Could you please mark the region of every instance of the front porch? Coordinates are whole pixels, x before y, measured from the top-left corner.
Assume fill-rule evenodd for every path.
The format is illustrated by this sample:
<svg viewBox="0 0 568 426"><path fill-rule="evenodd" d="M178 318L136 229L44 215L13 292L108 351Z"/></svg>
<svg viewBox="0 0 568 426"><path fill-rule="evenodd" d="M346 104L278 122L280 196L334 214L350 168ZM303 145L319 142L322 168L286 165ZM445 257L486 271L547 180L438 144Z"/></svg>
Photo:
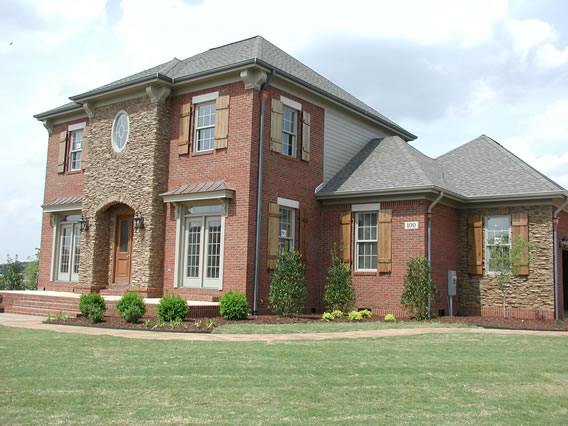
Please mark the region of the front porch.
<svg viewBox="0 0 568 426"><path fill-rule="evenodd" d="M54 315L60 312L68 315L72 317L77 317L81 315L79 311L79 303L80 293L73 292L51 291L0 291L3 300L1 306L4 306L4 312L47 317L48 312ZM219 316L219 302L192 300L188 300L187 303L190 309L187 317L192 318L214 317ZM115 306L116 302L122 297L119 295L106 295L101 292L107 306L105 316L118 316ZM143 318L152 318L157 316L156 310L161 298L144 298L147 310Z"/></svg>

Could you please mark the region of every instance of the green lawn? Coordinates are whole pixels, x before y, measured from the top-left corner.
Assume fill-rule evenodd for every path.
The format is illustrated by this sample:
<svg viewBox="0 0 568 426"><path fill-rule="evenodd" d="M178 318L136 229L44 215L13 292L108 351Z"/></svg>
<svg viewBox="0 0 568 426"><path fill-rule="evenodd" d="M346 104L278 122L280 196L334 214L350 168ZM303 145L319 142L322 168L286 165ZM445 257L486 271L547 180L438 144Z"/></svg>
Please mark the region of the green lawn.
<svg viewBox="0 0 568 426"><path fill-rule="evenodd" d="M475 328L475 326L464 324L432 322L423 321L421 322L412 321L402 322L381 322L377 321L369 322L332 322L318 321L320 322L280 324L247 324L246 322L229 324L218 327L215 331L216 334L277 334L290 333L337 332L367 330L400 329L406 328Z"/></svg>
<svg viewBox="0 0 568 426"><path fill-rule="evenodd" d="M565 423L568 412L568 376L566 362L568 339L564 336L555 337L466 334L451 334L352 340L308 341L261 343L154 341L68 334L0 327L0 423L120 423L314 423L332 422L341 423L512 423Z"/></svg>

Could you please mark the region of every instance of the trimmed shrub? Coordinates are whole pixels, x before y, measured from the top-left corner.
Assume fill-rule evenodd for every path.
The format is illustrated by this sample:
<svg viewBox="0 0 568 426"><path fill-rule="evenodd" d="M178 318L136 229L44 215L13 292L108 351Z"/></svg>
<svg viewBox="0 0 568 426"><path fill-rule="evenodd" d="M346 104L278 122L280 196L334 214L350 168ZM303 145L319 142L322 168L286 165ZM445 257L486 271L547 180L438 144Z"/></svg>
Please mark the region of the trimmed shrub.
<svg viewBox="0 0 568 426"><path fill-rule="evenodd" d="M103 320L106 309L106 305L103 298L100 294L96 293L92 293L88 294L82 294L80 297L79 310L83 316L89 319L95 323L100 322Z"/></svg>
<svg viewBox="0 0 568 426"><path fill-rule="evenodd" d="M322 315L322 321L333 321L335 318L333 314L334 313L324 312Z"/></svg>
<svg viewBox="0 0 568 426"><path fill-rule="evenodd" d="M307 291L305 281L305 268L301 261L301 257L300 252L293 250L287 251L280 251L278 257L275 267L271 283L269 294L269 302L272 310L276 313L285 316L296 314L303 310L307 296Z"/></svg>
<svg viewBox="0 0 568 426"><path fill-rule="evenodd" d="M364 318L371 318L372 316L372 314L370 310L366 309L359 311L363 319Z"/></svg>
<svg viewBox="0 0 568 426"><path fill-rule="evenodd" d="M189 308L187 304L185 299L178 295L172 294L165 294L161 299L159 304L157 308L157 312L158 316L161 320L165 322L176 321L183 321L189 312Z"/></svg>
<svg viewBox="0 0 568 426"><path fill-rule="evenodd" d="M352 321L361 321L363 318L363 316L361 312L357 311L351 311L348 315L349 320Z"/></svg>
<svg viewBox="0 0 568 426"><path fill-rule="evenodd" d="M418 320L423 320L430 317L428 305L429 300L432 300L435 291L435 287L434 283L430 277L431 269L428 260L424 257L417 257L412 259L408 263L408 270L405 279L403 294L402 293L401 302L405 307L409 314L410 318Z"/></svg>
<svg viewBox="0 0 568 426"><path fill-rule="evenodd" d="M394 315L392 314L387 314L386 316L385 314L384 320L387 321L396 321L396 319Z"/></svg>
<svg viewBox="0 0 568 426"><path fill-rule="evenodd" d="M116 308L118 312L127 322L131 323L135 323L144 315L146 311L146 307L144 303L143 298L139 293L132 291L128 291L116 304Z"/></svg>
<svg viewBox="0 0 568 426"><path fill-rule="evenodd" d="M246 297L244 293L238 292L229 291L224 295L220 298L220 315L224 318L228 320L243 320L247 318L249 310L249 305Z"/></svg>
<svg viewBox="0 0 568 426"><path fill-rule="evenodd" d="M336 311L331 312L331 315L335 318L342 318L344 317L344 313L343 312L339 310L334 310Z"/></svg>
<svg viewBox="0 0 568 426"><path fill-rule="evenodd" d="M332 264L328 270L327 275L327 282L324 295L324 303L327 309L332 310L338 310L344 312L348 311L353 305L355 301L355 292L352 283L352 272L336 254L335 251L332 251Z"/></svg>

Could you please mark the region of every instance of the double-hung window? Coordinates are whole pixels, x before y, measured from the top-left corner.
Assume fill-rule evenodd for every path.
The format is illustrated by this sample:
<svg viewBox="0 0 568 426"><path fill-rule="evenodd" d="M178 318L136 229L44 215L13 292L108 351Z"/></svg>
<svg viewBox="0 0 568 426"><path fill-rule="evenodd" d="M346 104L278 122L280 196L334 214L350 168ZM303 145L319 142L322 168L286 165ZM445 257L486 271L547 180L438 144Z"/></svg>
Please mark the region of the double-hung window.
<svg viewBox="0 0 568 426"><path fill-rule="evenodd" d="M209 151L214 149L215 128L216 106L216 101L208 102L201 103L196 106L195 133L195 152Z"/></svg>
<svg viewBox="0 0 568 426"><path fill-rule="evenodd" d="M297 111L285 106L283 108L282 140L282 154L290 156L295 156L296 151L297 137Z"/></svg>
<svg viewBox="0 0 568 426"><path fill-rule="evenodd" d="M295 221L295 210L291 208L280 207L279 231L278 242L278 248L285 251L289 250L294 249Z"/></svg>
<svg viewBox="0 0 568 426"><path fill-rule="evenodd" d="M56 241L55 278L56 281L78 282L81 238L80 225L79 223L80 215L68 215L59 217L56 232Z"/></svg>
<svg viewBox="0 0 568 426"><path fill-rule="evenodd" d="M361 271L377 271L377 247L378 237L377 216L377 212L358 212L355 217L355 248L356 270Z"/></svg>
<svg viewBox="0 0 568 426"><path fill-rule="evenodd" d="M486 260L485 267L486 273L502 272L505 265L501 265L493 257L493 253L510 253L511 245L511 216L487 216L485 219L485 246Z"/></svg>
<svg viewBox="0 0 568 426"><path fill-rule="evenodd" d="M69 162L69 170L72 171L81 170L81 160L83 140L83 131L81 128L80 130L70 131L70 139Z"/></svg>
<svg viewBox="0 0 568 426"><path fill-rule="evenodd" d="M189 207L183 207L183 216L181 220L181 236L183 240L181 270L183 287L222 289L223 252L225 209L225 204L214 204L212 205L201 205Z"/></svg>

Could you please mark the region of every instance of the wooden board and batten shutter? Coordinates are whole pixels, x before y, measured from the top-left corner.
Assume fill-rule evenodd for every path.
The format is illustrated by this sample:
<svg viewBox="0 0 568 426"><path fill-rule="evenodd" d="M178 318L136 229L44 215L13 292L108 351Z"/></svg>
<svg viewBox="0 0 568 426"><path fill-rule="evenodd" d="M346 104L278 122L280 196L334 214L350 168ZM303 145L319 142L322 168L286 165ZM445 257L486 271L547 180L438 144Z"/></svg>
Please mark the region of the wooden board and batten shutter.
<svg viewBox="0 0 568 426"><path fill-rule="evenodd" d="M392 272L392 209L380 209L378 217L378 248L377 252L378 260L378 272Z"/></svg>
<svg viewBox="0 0 568 426"><path fill-rule="evenodd" d="M229 122L229 95L219 96L216 101L215 133L215 149L220 149L227 148L228 144Z"/></svg>
<svg viewBox="0 0 568 426"><path fill-rule="evenodd" d="M280 214L280 208L278 204L274 203L269 203L268 224L268 238L267 269L274 269L278 255L279 236Z"/></svg>
<svg viewBox="0 0 568 426"><path fill-rule="evenodd" d="M57 173L65 173L66 157L67 147L68 133L67 131L63 131L59 137L59 145L58 162Z"/></svg>
<svg viewBox="0 0 568 426"><path fill-rule="evenodd" d="M190 141L191 119L191 113L192 107L190 103L186 103L181 106L181 110L179 120L178 148L178 155L184 155L190 153Z"/></svg>
<svg viewBox="0 0 568 426"><path fill-rule="evenodd" d="M309 163L310 157L310 114L304 111L302 114L302 144L301 159Z"/></svg>
<svg viewBox="0 0 568 426"><path fill-rule="evenodd" d="M82 170L86 170L86 163L88 152L88 138L90 130L90 126L86 126L83 130L82 150L81 157L81 166Z"/></svg>
<svg viewBox="0 0 568 426"><path fill-rule="evenodd" d="M483 218L479 215L474 215L468 217L468 273L476 275L483 275Z"/></svg>
<svg viewBox="0 0 568 426"><path fill-rule="evenodd" d="M300 240L299 249L301 256L302 261L305 265L307 262L307 235L306 237L308 217L306 208L302 208L299 210L300 214L300 229L299 236Z"/></svg>
<svg viewBox="0 0 568 426"><path fill-rule="evenodd" d="M282 152L282 130L283 108L282 102L276 99L272 99L271 108L271 117L270 150L280 153Z"/></svg>
<svg viewBox="0 0 568 426"><path fill-rule="evenodd" d="M512 214L511 227L512 246L513 248L519 237L527 243L529 239L528 216L527 212L521 212ZM523 276L529 275L529 258L528 247L523 247L521 254L520 264L515 265L517 274Z"/></svg>
<svg viewBox="0 0 568 426"><path fill-rule="evenodd" d="M343 252L342 258L345 265L350 268L351 262L351 211L346 211L341 213L340 218L340 238L341 248Z"/></svg>

